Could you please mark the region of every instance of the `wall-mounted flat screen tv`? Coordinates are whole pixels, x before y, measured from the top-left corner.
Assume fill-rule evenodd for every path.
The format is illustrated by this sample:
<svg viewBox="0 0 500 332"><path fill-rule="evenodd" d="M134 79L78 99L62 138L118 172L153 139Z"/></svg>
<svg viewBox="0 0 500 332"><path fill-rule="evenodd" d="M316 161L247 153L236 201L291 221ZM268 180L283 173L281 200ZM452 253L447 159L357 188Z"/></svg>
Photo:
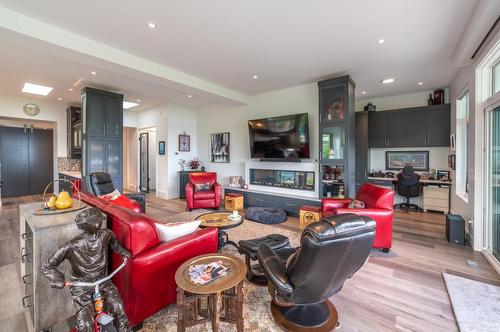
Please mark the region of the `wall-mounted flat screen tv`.
<svg viewBox="0 0 500 332"><path fill-rule="evenodd" d="M308 113L297 114L267 118L252 120L248 121L250 144L251 158L274 159L305 159L310 158L308 117Z"/></svg>

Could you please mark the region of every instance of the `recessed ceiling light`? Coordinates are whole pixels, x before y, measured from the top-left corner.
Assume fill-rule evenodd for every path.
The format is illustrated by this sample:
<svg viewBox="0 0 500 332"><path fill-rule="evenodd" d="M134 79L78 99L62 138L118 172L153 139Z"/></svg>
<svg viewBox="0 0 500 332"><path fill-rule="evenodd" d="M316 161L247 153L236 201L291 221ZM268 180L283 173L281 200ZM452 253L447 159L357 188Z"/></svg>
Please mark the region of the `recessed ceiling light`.
<svg viewBox="0 0 500 332"><path fill-rule="evenodd" d="M257 79L260 77L257 75L253 75L253 79Z"/></svg>
<svg viewBox="0 0 500 332"><path fill-rule="evenodd" d="M366 91L362 91L362 94L366 94Z"/></svg>
<svg viewBox="0 0 500 332"><path fill-rule="evenodd" d="M60 101L62 101L62 98L60 97L57 99Z"/></svg>
<svg viewBox="0 0 500 332"><path fill-rule="evenodd" d="M75 90L72 88L67 89L71 92L73 92Z"/></svg>
<svg viewBox="0 0 500 332"><path fill-rule="evenodd" d="M141 102L141 99L139 99L135 100L139 103Z"/></svg>
<svg viewBox="0 0 500 332"><path fill-rule="evenodd" d="M418 85L423 85L423 82L418 82Z"/></svg>
<svg viewBox="0 0 500 332"><path fill-rule="evenodd" d="M394 82L396 80L393 78L389 78L382 80L381 83L385 84L389 84Z"/></svg>
<svg viewBox="0 0 500 332"><path fill-rule="evenodd" d="M148 22L148 27L152 29L156 28L156 24L152 22L150 22L149 24Z"/></svg>
<svg viewBox="0 0 500 332"><path fill-rule="evenodd" d="M92 76L93 75L94 75L98 74L94 71L91 71Z"/></svg>
<svg viewBox="0 0 500 332"><path fill-rule="evenodd" d="M137 103L131 102L123 101L123 107L124 109L128 109L134 107L138 105Z"/></svg>
<svg viewBox="0 0 500 332"><path fill-rule="evenodd" d="M382 44L386 42L385 41L384 39L379 39L378 42L378 44Z"/></svg>
<svg viewBox="0 0 500 332"><path fill-rule="evenodd" d="M50 87L29 83L26 82L23 87L22 92L34 94L39 95L47 96L53 89L54 88Z"/></svg>
<svg viewBox="0 0 500 332"><path fill-rule="evenodd" d="M192 98L192 95L189 95L186 97L191 98Z"/></svg>

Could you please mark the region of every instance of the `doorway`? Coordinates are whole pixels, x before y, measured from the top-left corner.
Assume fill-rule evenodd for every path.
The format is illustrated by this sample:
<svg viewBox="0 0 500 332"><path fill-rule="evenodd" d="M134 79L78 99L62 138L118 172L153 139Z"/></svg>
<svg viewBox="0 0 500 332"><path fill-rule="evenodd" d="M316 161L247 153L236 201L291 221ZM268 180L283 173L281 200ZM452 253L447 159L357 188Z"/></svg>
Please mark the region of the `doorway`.
<svg viewBox="0 0 500 332"><path fill-rule="evenodd" d="M156 148L155 150L156 142L156 130L155 126L150 128L145 128L140 130L139 137L139 189L144 192L148 192L156 190Z"/></svg>
<svg viewBox="0 0 500 332"><path fill-rule="evenodd" d="M53 130L36 128L32 125L25 125L21 127L0 126L0 172L3 183L1 187L1 197L7 197L40 194L44 191L46 185L50 183L53 179Z"/></svg>

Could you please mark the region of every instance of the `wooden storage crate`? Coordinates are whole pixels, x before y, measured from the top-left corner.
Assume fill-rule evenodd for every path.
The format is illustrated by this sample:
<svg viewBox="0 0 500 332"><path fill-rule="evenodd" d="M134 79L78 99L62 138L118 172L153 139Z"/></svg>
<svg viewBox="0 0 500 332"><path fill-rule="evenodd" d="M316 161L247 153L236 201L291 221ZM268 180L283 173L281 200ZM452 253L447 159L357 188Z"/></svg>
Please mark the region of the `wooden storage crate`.
<svg viewBox="0 0 500 332"><path fill-rule="evenodd" d="M304 228L308 225L313 222L319 221L321 219L322 211L321 207L315 206L301 206L300 209L300 228Z"/></svg>
<svg viewBox="0 0 500 332"><path fill-rule="evenodd" d="M242 210L244 207L244 198L242 194L234 193L227 193L226 195L225 193L224 201L225 209L228 210L234 211L235 210Z"/></svg>

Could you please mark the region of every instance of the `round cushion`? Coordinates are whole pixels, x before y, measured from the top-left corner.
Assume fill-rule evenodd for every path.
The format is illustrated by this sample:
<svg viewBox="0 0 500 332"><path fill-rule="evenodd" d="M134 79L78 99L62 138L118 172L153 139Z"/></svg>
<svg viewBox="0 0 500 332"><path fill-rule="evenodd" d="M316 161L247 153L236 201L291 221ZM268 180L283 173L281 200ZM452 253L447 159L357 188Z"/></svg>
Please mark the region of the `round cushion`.
<svg viewBox="0 0 500 332"><path fill-rule="evenodd" d="M249 220L254 221L265 224L278 224L283 222L287 220L287 215L285 211L281 209L270 208L264 207L249 207L246 211L245 218Z"/></svg>

